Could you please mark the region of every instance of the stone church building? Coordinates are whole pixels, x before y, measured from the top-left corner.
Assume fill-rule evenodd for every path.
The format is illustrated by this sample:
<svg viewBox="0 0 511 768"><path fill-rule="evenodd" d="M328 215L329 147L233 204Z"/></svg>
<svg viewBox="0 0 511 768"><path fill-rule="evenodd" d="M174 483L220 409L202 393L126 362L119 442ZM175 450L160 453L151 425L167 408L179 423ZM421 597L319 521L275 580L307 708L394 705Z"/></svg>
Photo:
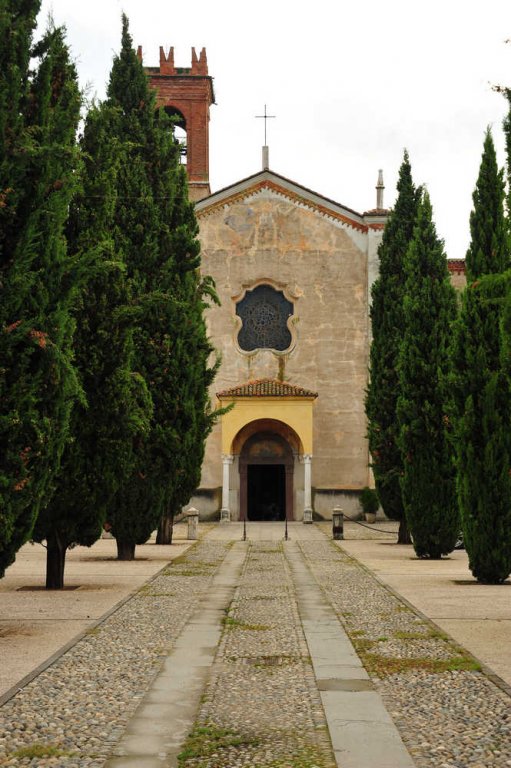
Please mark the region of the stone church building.
<svg viewBox="0 0 511 768"><path fill-rule="evenodd" d="M370 341L369 305L371 284L378 272L377 252L388 213L383 207L383 180L380 172L373 209L359 213L269 169L268 149L263 147L262 170L211 194L209 183L209 110L214 101L213 79L209 76L205 49L197 56L193 48L191 68L176 68L172 47L168 55L160 47L160 66L145 68L151 84L157 91L159 104L174 116L186 137L186 159L191 198L195 200L202 250L202 271L214 278L221 304L207 311L208 334L223 360L211 392L212 405L232 408L221 417L207 441L201 484L191 502L203 516L237 520L310 520L313 514L327 519L338 504L349 514L358 512L358 493L371 482L364 405Z"/></svg>

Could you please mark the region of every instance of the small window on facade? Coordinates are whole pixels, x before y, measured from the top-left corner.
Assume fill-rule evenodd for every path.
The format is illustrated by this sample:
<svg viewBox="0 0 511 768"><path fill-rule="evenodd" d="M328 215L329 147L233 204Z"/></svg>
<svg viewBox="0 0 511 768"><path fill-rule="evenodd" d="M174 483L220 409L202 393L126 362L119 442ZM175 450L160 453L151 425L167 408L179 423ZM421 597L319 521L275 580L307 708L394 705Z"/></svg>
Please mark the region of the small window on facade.
<svg viewBox="0 0 511 768"><path fill-rule="evenodd" d="M264 284L246 292L245 297L236 304L236 313L242 321L242 326L238 335L238 343L241 349L248 352L263 348L284 351L290 347L292 340L291 334L287 326L287 321L293 314L293 304L287 300L282 291L277 290L270 285Z"/></svg>

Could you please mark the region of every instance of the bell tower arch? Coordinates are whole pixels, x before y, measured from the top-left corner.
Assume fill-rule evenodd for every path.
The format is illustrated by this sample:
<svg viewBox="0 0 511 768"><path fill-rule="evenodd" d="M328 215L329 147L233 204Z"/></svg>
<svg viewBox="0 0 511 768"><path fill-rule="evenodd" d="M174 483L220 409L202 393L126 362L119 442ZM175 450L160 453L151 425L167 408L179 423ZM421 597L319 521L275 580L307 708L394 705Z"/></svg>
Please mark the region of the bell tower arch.
<svg viewBox="0 0 511 768"><path fill-rule="evenodd" d="M209 75L205 47L197 57L195 48L192 48L191 67L185 68L176 67L174 61L174 50L171 46L168 56L160 45L160 62L158 67L144 67L151 87L156 90L158 107L163 107L172 115L178 118L177 125L186 132L186 162L189 184L189 199L196 201L211 195L209 180L209 133L210 105L215 103L213 80ZM142 62L142 47L138 46L138 57Z"/></svg>

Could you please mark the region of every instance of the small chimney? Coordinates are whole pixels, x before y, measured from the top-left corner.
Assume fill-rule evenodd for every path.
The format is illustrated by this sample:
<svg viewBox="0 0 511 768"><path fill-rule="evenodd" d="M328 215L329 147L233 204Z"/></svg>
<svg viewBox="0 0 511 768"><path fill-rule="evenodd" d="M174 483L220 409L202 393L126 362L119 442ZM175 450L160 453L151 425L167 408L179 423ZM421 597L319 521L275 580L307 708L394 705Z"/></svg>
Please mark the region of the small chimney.
<svg viewBox="0 0 511 768"><path fill-rule="evenodd" d="M378 173L378 181L376 187L377 194L376 207L379 210L383 210L384 206L383 194L385 189L383 179L383 171L380 169Z"/></svg>
<svg viewBox="0 0 511 768"><path fill-rule="evenodd" d="M268 170L269 170L269 147L267 146L263 146L262 151L262 167L263 171Z"/></svg>

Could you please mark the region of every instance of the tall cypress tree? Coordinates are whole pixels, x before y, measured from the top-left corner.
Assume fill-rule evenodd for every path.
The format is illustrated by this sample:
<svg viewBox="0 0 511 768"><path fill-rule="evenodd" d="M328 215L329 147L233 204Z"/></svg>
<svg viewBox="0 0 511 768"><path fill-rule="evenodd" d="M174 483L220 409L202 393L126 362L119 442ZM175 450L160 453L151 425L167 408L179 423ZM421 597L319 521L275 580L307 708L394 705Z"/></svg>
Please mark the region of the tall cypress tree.
<svg viewBox="0 0 511 768"><path fill-rule="evenodd" d="M403 327L404 263L406 252L412 236L417 213L419 193L414 187L408 155L406 150L399 174L397 200L387 222L378 252L380 269L378 279L373 283L370 313L372 328L372 341L370 353L370 376L366 399L366 413L368 421L368 439L377 491L383 510L388 518L400 521L398 543L409 543L401 492L400 479L402 472L402 461L398 443L398 426L396 414L399 385L397 362Z"/></svg>
<svg viewBox="0 0 511 768"><path fill-rule="evenodd" d="M63 231L79 176L79 158L75 143L81 101L74 67L70 61L62 30L50 28L39 45L31 49L32 36L39 2L2 0L0 7L0 64L2 71L0 82L0 166L2 177L0 188L0 433L0 574L13 561L16 551L30 535L38 512L51 496L62 452L66 441L71 408L80 392L72 361L72 338L74 327L71 310L81 272L80 261L69 258ZM37 69L33 77L28 73L30 55L36 59Z"/></svg>
<svg viewBox="0 0 511 768"><path fill-rule="evenodd" d="M40 0L25 3L17 12L14 0L0 0L0 65L2 73L0 82L0 360L0 576L13 560L18 549L28 536L32 528L36 511L28 494L25 463L29 457L21 454L25 447L24 432L26 427L20 424L18 410L20 405L16 391L16 371L11 372L17 356L12 334L19 324L11 309L16 297L6 290L6 278L12 269L12 262L18 238L19 225L24 197L27 193L25 175L27 155L25 147L29 140L25 126L29 87L29 64L32 41Z"/></svg>
<svg viewBox="0 0 511 768"><path fill-rule="evenodd" d="M75 362L86 400L73 409L70 431L71 439L66 447L56 490L48 506L40 513L33 535L34 540L47 542L46 588L62 588L64 584L64 567L67 547L76 544L90 546L99 536L113 496L133 470L136 442L147 435L152 407L143 378L133 370L133 338L138 312L132 305L127 275L121 252L116 251L112 233L115 221L119 173L125 161L125 147L117 142L115 129L119 118L118 111L106 105L91 108L87 116L81 146L84 158L83 188L72 206L68 235L69 248L84 254L89 266L89 278L74 311L77 326L74 340Z"/></svg>
<svg viewBox="0 0 511 768"><path fill-rule="evenodd" d="M507 101L508 105L508 112L503 121L503 126L507 161L506 164L507 190L507 211L509 216L511 209L511 88L497 88L503 94ZM511 230L511 224L508 218L508 225Z"/></svg>
<svg viewBox="0 0 511 768"><path fill-rule="evenodd" d="M120 558L127 559L134 557L135 545L146 540L161 518L175 503L176 477L182 478L190 468L193 454L182 456L183 446L192 434L201 417L194 409L203 407L203 416L207 421L206 390L200 396L194 386L206 387L210 377L207 361L210 351L205 335L202 317L203 295L199 276L200 250L193 207L188 199L185 171L180 164L179 146L174 139L170 122L163 111L156 111L155 96L149 90L146 75L133 49L127 19L123 16L122 49L113 66L108 91L109 103L121 111L118 139L129 144L127 160L121 172L115 231L117 247L122 249L130 282L133 302L140 308L135 339L135 366L146 382L154 408L149 433L137 446L135 465L129 479L120 488L111 507L110 519ZM192 474L196 478L198 469L194 466ZM202 366L203 374L198 376L198 367ZM200 437L201 442L206 438L207 430Z"/></svg>
<svg viewBox="0 0 511 768"><path fill-rule="evenodd" d="M399 358L400 393L397 410L400 429L399 441L403 460L402 492L405 511L415 550L419 557L439 558L452 550L459 532L459 517L455 489L454 456L448 433L450 428L446 405L447 401L448 347L452 324L456 315L456 296L451 284L442 242L438 239L432 217L432 210L428 194L424 192L419 206L416 228L405 259L406 282L403 309L403 337Z"/></svg>
<svg viewBox="0 0 511 768"><path fill-rule="evenodd" d="M500 583L511 573L511 478L509 474L511 455L510 391L508 377L502 367L502 342L500 330L504 297L508 280L500 276L509 266L509 243L504 212L505 189L502 171L498 169L492 134L487 130L477 184L473 196L474 206L470 216L471 241L466 258L468 286L463 296L461 310L453 341L453 363L452 386L456 433L458 491L465 545L472 573L481 582Z"/></svg>
<svg viewBox="0 0 511 768"><path fill-rule="evenodd" d="M166 362L168 387L163 389L164 401L160 421L164 419L165 441L171 457L172 472L167 474L163 512L158 532L157 543L168 544L172 542L172 526L174 517L189 500L195 489L199 486L206 439L221 411L211 411L208 391L217 371L217 363L210 366L209 361L214 351L208 339L203 313L210 302L219 303L211 278L201 278L197 266L187 255L198 251L196 239L197 227L192 207L188 199L186 175L181 167L179 183L177 187L173 217L175 232L182 241L172 248L176 257L172 290L174 301L168 305L168 323L178 330L174 335L171 352Z"/></svg>

